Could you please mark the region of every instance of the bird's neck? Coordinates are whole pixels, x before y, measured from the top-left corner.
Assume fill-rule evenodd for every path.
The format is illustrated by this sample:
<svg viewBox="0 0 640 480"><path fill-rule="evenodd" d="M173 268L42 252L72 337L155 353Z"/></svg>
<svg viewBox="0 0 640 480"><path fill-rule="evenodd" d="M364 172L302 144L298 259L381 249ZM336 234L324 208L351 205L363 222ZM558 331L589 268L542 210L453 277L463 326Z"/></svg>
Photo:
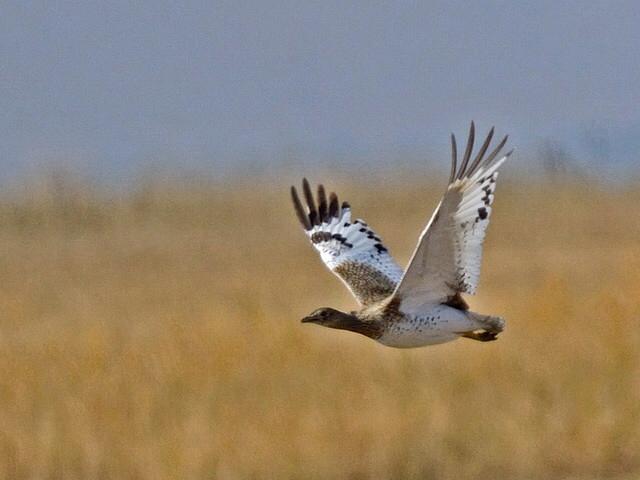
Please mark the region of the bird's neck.
<svg viewBox="0 0 640 480"><path fill-rule="evenodd" d="M335 328L347 330L362 334L368 337L375 339L379 338L382 334L382 327L381 322L366 317L362 317L358 315L345 314L340 320Z"/></svg>

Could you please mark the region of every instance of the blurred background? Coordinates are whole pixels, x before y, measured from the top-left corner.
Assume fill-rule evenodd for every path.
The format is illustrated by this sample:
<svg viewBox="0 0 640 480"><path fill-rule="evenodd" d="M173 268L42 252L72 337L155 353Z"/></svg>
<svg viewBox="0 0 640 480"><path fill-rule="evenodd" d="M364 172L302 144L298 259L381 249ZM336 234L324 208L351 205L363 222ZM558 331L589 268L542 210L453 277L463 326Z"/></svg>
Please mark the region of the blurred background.
<svg viewBox="0 0 640 480"><path fill-rule="evenodd" d="M640 201L639 175L640 121L639 5L635 2L275 2L24 2L4 2L0 19L0 305L0 477L15 479L235 479L256 478L431 479L640 479ZM299 325L299 319L319 305L352 310L355 302L321 263L298 226L288 199L288 187L305 175L334 189L379 233L403 265L443 191L448 172L450 131L464 139L472 118L482 136L492 125L518 149L501 174L478 296L466 298L474 310L506 316L509 325L499 341L487 345L464 340L427 349L393 350L350 333Z"/></svg>

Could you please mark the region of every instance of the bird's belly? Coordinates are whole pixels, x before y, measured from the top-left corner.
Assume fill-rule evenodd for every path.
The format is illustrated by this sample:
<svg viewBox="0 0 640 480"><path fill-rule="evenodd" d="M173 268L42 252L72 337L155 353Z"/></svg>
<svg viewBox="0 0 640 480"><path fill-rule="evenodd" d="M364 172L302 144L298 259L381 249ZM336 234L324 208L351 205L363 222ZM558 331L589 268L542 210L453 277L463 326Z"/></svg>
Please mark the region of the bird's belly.
<svg viewBox="0 0 640 480"><path fill-rule="evenodd" d="M474 330L478 326L462 311L444 305L422 315L409 316L401 321L395 322L388 327L378 341L387 346L399 348L412 348L449 342L460 337L459 333Z"/></svg>
<svg viewBox="0 0 640 480"><path fill-rule="evenodd" d="M427 334L423 333L415 334L411 334L403 332L393 332L385 332L377 341L382 344L390 347L401 348L413 348L449 342L459 338L459 335L455 334L435 333Z"/></svg>

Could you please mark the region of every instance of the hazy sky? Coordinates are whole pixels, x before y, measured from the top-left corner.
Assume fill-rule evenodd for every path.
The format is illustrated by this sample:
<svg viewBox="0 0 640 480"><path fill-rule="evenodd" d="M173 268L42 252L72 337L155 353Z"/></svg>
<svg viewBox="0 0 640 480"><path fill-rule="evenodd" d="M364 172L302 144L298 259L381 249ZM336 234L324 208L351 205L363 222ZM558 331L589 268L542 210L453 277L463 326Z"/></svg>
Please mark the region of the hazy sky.
<svg viewBox="0 0 640 480"><path fill-rule="evenodd" d="M563 143L574 155L590 159L599 151L608 166L636 166L640 140L640 3L631 1L455 2L292 2L40 1L3 2L0 18L0 130L0 163L6 176L48 162L74 161L102 175L123 175L150 164L204 165L215 171L221 163L244 160L269 162L286 155L328 157L357 155L379 159L389 154L446 151L449 131L464 132L473 117L482 132L495 123L499 132L511 132L514 144L531 153L547 137Z"/></svg>

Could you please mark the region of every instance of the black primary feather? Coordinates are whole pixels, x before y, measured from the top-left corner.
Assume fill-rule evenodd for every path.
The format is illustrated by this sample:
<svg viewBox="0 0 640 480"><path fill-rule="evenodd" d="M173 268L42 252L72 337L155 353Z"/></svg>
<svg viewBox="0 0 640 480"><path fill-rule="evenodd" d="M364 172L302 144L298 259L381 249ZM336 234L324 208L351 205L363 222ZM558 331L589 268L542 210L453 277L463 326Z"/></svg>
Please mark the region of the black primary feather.
<svg viewBox="0 0 640 480"><path fill-rule="evenodd" d="M305 212L301 202L296 189L293 185L291 188L291 195L297 217L305 230L311 230L312 226L308 216Z"/></svg>

